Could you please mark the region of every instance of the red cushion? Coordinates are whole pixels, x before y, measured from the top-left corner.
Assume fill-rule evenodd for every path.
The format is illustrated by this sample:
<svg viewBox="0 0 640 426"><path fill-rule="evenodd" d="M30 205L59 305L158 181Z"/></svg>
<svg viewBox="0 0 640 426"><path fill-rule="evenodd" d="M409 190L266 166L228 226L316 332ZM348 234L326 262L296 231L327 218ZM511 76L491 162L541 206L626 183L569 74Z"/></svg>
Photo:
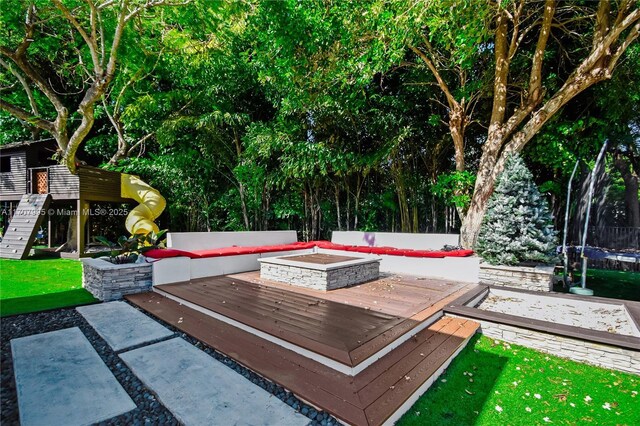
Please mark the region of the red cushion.
<svg viewBox="0 0 640 426"><path fill-rule="evenodd" d="M281 245L277 245L261 246L256 248L259 250L258 253L265 253L282 251L299 250L303 249L299 246L292 244L279 244Z"/></svg>
<svg viewBox="0 0 640 426"><path fill-rule="evenodd" d="M239 247L223 247L225 248L220 248L201 250L193 251L202 258L215 257L234 255L240 254Z"/></svg>
<svg viewBox="0 0 640 426"><path fill-rule="evenodd" d="M344 250L352 252L369 253L370 253L372 248L367 246L345 246Z"/></svg>
<svg viewBox="0 0 640 426"><path fill-rule="evenodd" d="M201 257L195 253L176 249L166 248L157 248L149 250L144 253L145 256L157 259L169 258L176 257L185 257L196 258Z"/></svg>
<svg viewBox="0 0 640 426"><path fill-rule="evenodd" d="M296 247L296 249L308 249L316 247L316 243L313 241L309 241L311 242L296 242L289 245Z"/></svg>
<svg viewBox="0 0 640 426"><path fill-rule="evenodd" d="M426 258L444 258L445 256L440 252L424 250L412 250L406 249L408 250L398 250L397 255L402 255L407 257Z"/></svg>
<svg viewBox="0 0 640 426"><path fill-rule="evenodd" d="M398 249L393 247L375 247L371 248L370 253L378 255L398 255L397 252L401 250Z"/></svg>
<svg viewBox="0 0 640 426"><path fill-rule="evenodd" d="M390 247L348 246L321 240L322 241L299 242L277 245L255 246L239 247L237 246L195 251L192 252L169 248L163 249L153 249L146 252L146 256L158 259L185 256L191 258L202 258L228 256L288 251L307 249L315 247L334 250L342 250L361 253L369 253L379 255L388 255L425 258L464 257L473 255L473 250L434 251L428 250L419 250L401 249Z"/></svg>
<svg viewBox="0 0 640 426"><path fill-rule="evenodd" d="M317 247L325 249L331 249L333 246L337 245L330 241L322 240L318 240L316 241L312 241L308 242L310 243Z"/></svg>

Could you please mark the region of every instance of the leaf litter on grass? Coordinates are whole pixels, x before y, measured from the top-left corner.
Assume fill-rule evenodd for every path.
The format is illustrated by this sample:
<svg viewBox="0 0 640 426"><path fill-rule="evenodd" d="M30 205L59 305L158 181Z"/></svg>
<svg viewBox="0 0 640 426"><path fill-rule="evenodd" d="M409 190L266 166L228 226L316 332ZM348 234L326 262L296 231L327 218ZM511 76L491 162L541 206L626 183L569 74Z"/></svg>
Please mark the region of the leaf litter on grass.
<svg viewBox="0 0 640 426"><path fill-rule="evenodd" d="M474 339L449 367L447 371L397 424L401 426L430 424L437 425L489 425L504 424L506 417L510 425L553 424L640 424L640 410L636 410L640 378L634 375L600 368L556 357L512 344L506 344L481 336ZM471 371L475 382L469 382ZM415 416L414 412L421 412L420 417Z"/></svg>

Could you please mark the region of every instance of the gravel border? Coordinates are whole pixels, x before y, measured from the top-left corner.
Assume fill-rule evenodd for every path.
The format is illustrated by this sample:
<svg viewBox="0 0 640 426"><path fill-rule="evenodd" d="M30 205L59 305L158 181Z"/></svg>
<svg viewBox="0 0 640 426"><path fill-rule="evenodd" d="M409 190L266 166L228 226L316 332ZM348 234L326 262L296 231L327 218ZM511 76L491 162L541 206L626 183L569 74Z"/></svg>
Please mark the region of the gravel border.
<svg viewBox="0 0 640 426"><path fill-rule="evenodd" d="M96 424L101 425L176 425L180 424L177 420L156 398L155 394L144 385L109 346L73 307L51 311L20 315L2 318L0 324L1 343L0 354L0 424L5 425L19 425L19 417L10 343L11 339L72 327L79 327L116 378L137 405L137 409ZM323 411L318 412L315 408L301 401L282 387L273 383L206 345L134 306L138 310L168 328L179 336L278 398L310 419L310 426L334 426L340 424L335 418Z"/></svg>

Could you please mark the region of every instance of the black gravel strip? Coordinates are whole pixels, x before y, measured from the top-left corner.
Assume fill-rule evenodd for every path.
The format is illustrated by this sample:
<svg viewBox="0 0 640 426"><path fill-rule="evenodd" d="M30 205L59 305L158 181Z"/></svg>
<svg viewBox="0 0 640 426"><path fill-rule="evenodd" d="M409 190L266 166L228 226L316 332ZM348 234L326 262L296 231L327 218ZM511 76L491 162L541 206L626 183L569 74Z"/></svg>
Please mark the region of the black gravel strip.
<svg viewBox="0 0 640 426"><path fill-rule="evenodd" d="M138 379L118 356L75 309L62 309L52 311L7 317L0 320L1 349L0 366L0 425L19 425L19 417L10 343L10 339L73 327L79 327L116 378L136 404L137 408L129 412L97 424L100 425L179 425L177 419L158 401L153 393ZM332 426L340 424L335 418L304 403L282 387L267 380L224 355L185 334L168 324L139 309L142 312L176 333L181 337L281 400L310 419L313 426Z"/></svg>

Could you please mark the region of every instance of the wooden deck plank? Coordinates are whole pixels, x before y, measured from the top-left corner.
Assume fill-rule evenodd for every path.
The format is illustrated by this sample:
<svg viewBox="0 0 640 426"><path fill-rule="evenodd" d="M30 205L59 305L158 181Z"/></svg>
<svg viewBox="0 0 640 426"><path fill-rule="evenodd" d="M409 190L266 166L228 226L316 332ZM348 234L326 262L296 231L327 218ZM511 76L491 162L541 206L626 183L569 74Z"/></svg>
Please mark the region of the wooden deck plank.
<svg viewBox="0 0 640 426"><path fill-rule="evenodd" d="M416 336L420 344L390 367L386 372L371 380L358 392L362 403L367 407L373 403L396 384L398 377L408 377L409 373L427 358L431 359L431 356L438 348L452 337L454 332L461 326L457 321L447 321L447 324L436 332L430 332Z"/></svg>
<svg viewBox="0 0 640 426"><path fill-rule="evenodd" d="M294 326L298 323L310 328L309 333L314 334L321 333L320 327L329 327L329 324L324 324L323 317L327 308L323 306L314 307L316 301L307 302L293 299L287 299L287 295L272 294L262 291L251 291L251 286L244 286L240 281L233 284L238 291L229 290L225 282L218 281L214 284L208 283L206 287L195 285L168 287L162 286L158 289L183 297L187 300L194 301L193 297L200 296L200 300L208 299L202 304L206 307L220 306L222 311L232 310L253 315L257 314L270 320L277 321L284 327L290 325ZM298 327L295 331L306 331ZM309 308L315 310L315 312L309 312Z"/></svg>
<svg viewBox="0 0 640 426"><path fill-rule="evenodd" d="M462 283L418 277L400 276L383 276L378 280L326 292L296 287L291 285L267 280L260 279L258 271L248 272L230 275L230 277L236 278L270 287L281 289L354 306L365 307L369 309L397 316L409 317L423 310L452 293L469 286L469 283Z"/></svg>
<svg viewBox="0 0 640 426"><path fill-rule="evenodd" d="M343 420L356 425L368 425L357 395L351 384L354 379L265 340L224 323L152 292L125 296L129 301L195 338L230 357L250 369L293 392L312 404L325 409Z"/></svg>
<svg viewBox="0 0 640 426"><path fill-rule="evenodd" d="M416 366L403 377L398 380L395 384L391 385L385 393L367 407L365 411L368 420L370 424L381 424L394 412L415 392L421 387L423 383L434 375L440 368L465 341L466 338L451 335L448 339L437 347L430 355L426 357ZM475 327L472 334L471 329L467 328L469 338L475 331L479 325L475 323Z"/></svg>
<svg viewBox="0 0 640 426"><path fill-rule="evenodd" d="M352 350L350 354L353 363L357 363L371 355L370 348L385 346L389 343L427 319L437 314L452 301L457 299L461 293L467 292L470 286L466 286L461 289L451 294L444 298L441 298L426 308L422 310L395 327L380 334L370 341Z"/></svg>
<svg viewBox="0 0 640 426"><path fill-rule="evenodd" d="M340 347L341 342L337 340L330 341L329 344L315 340L305 334L305 328L298 321L297 325L284 323L282 316L278 319L274 317L278 314L274 311L254 307L254 314L240 303L235 303L214 299L220 296L213 293L205 293L184 287L165 288L164 286L158 286L161 290L207 309L215 312L296 345L304 347L327 357L345 364L350 362L348 352L344 346ZM269 314L274 314L270 318Z"/></svg>
<svg viewBox="0 0 640 426"><path fill-rule="evenodd" d="M312 350L347 365L355 365L381 348L397 333L389 332L407 321L403 318L331 301L318 302L318 298L280 289L262 286L237 279L217 277L184 283L163 285L156 287L160 290L280 338L289 342ZM415 322L409 322L403 326L402 330L408 330L415 326ZM354 349L359 350L355 360L349 353ZM385 333L389 334L379 339L375 338ZM342 321L334 321L338 317Z"/></svg>
<svg viewBox="0 0 640 426"><path fill-rule="evenodd" d="M307 301L306 305L300 303L300 298L296 296L293 300L290 298L291 292L284 290L267 289L265 292L262 287L255 288L247 285L244 289L257 291L260 294L252 294L251 297L258 297L267 300L285 307L297 308L302 306L302 310L291 313L295 315L302 315L320 324L324 321L321 317L326 308L321 305L325 303L325 300L315 297L310 297ZM381 318L389 318L389 315L379 315L374 312L364 316L352 317L349 325L334 322L332 325L338 328L350 328L355 324L367 327L371 325L370 315L376 315ZM351 308L344 308L347 310L342 314L348 314ZM231 285L235 284L232 280Z"/></svg>
<svg viewBox="0 0 640 426"><path fill-rule="evenodd" d="M354 384L357 390L360 391L380 376L387 372L396 364L422 346L427 340L436 335L450 323L452 319L449 317L444 317L432 325L419 333L413 338L409 340L386 356L377 361L361 373L355 377ZM423 353L422 351L417 353Z"/></svg>
<svg viewBox="0 0 640 426"><path fill-rule="evenodd" d="M248 368L288 389L305 401L322 408L344 421L356 425L379 425L400 407L442 364L477 327L477 323L457 318L445 317L416 335L416 339L410 339L356 376L349 376L338 372L324 365L263 339L154 293L144 293L126 296L129 301L195 338L232 358ZM428 342L434 347L428 355L420 356ZM437 345L433 342L445 338L444 343Z"/></svg>

